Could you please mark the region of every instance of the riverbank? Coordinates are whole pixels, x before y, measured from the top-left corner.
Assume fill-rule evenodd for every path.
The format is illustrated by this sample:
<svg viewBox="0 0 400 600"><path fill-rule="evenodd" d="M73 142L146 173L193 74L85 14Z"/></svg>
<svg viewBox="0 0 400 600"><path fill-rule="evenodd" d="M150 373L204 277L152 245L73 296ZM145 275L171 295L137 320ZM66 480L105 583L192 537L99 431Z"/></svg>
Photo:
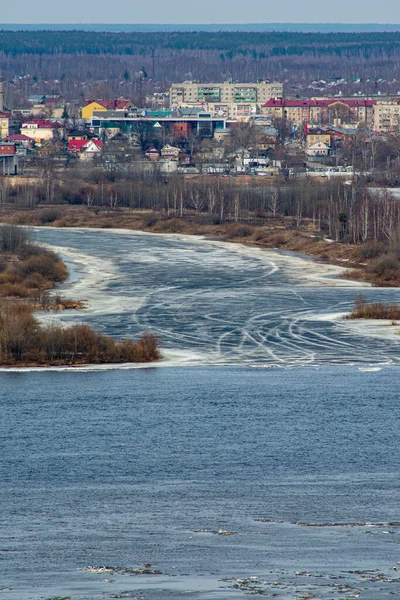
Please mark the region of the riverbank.
<svg viewBox="0 0 400 600"><path fill-rule="evenodd" d="M382 244L369 243L357 245L337 242L323 236L314 221L303 219L298 227L292 217L258 218L254 223L244 222L231 222L217 223L206 214L198 213L187 214L183 217L170 216L160 212L135 210L122 208L112 211L80 206L60 206L22 210L0 209L0 221L24 225L62 227L84 227L106 229L112 228L142 231L154 233L180 233L188 235L202 235L213 239L229 241L264 248L277 248L306 254L324 262L344 267L349 271L342 276L367 282L377 286L388 287L400 287L400 265L397 258Z"/></svg>

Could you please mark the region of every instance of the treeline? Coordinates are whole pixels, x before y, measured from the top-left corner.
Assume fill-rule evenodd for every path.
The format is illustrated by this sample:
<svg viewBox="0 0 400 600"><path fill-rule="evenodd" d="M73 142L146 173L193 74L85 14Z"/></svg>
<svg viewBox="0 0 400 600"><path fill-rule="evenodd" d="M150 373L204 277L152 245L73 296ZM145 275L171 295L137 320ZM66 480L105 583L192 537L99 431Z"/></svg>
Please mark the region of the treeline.
<svg viewBox="0 0 400 600"><path fill-rule="evenodd" d="M94 32L78 31L0 31L0 49L6 55L16 56L23 54L129 54L143 54L144 49L183 50L193 49L204 50L216 50L226 52L253 55L254 49L259 48L263 53L261 58L277 55L301 55L306 52L313 54L334 52L339 56L368 56L385 53L390 56L400 49L400 36L398 32L305 33L301 32L223 32L219 31L209 32L202 31L184 32Z"/></svg>
<svg viewBox="0 0 400 600"><path fill-rule="evenodd" d="M71 31L1 31L0 36L0 68L3 76L13 80L16 72L30 77L14 83L14 89L10 91L15 105L29 93L60 93L68 100L100 96L107 97L124 94L133 98L135 102L140 100L144 89L149 93L165 89L170 82L191 79L203 81L221 81L228 78L238 81L254 81L258 79L285 80L287 94L305 93L312 80L346 79L339 87L343 94L353 94L361 88L364 94L398 92L400 56L400 36L397 32L377 33L306 33L284 32L140 32L122 33ZM363 80L355 88L352 79ZM339 90L333 87L332 94Z"/></svg>
<svg viewBox="0 0 400 600"><path fill-rule="evenodd" d="M350 183L337 179L321 181L305 177L294 179L277 178L273 183L255 179L248 185L243 185L239 179L215 176L201 176L190 178L178 174L167 177L156 170L151 173L139 163L132 162L129 173L107 172L97 169L87 171L76 169L68 170L57 176L57 184L49 201L53 205L47 208L42 184L26 184L9 188L7 195L0 193L0 207L34 208L40 204L42 208L37 214L39 224L56 222L63 226L62 204L83 205L95 211L115 212L122 208L149 210L163 214L165 219L197 215L210 223L236 222L241 221L262 225L263 220L280 216L293 218L293 227L300 227L305 219L312 219L317 229L334 240L360 245L369 241L387 243L397 233L400 223L400 204L387 189L379 191L369 188L363 178L357 177Z"/></svg>

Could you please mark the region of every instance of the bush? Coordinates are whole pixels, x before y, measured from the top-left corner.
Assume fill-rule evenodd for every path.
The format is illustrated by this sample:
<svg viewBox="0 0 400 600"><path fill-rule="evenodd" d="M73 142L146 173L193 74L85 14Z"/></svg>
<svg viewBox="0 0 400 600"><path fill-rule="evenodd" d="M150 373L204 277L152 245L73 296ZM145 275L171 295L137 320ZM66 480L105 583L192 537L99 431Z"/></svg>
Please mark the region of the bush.
<svg viewBox="0 0 400 600"><path fill-rule="evenodd" d="M392 254L385 254L381 256L369 264L366 270L370 273L380 278L384 281L389 281L393 280L398 279L400 270L400 262L398 258L395 254L391 253Z"/></svg>
<svg viewBox="0 0 400 600"><path fill-rule="evenodd" d="M276 247L277 248L281 246L286 244L287 240L287 239L284 233L277 233L272 236L271 237L269 241L272 247Z"/></svg>
<svg viewBox="0 0 400 600"><path fill-rule="evenodd" d="M372 242L372 241L365 244L360 248L358 252L358 256L360 260L369 259L375 258L379 256L384 252L385 246L382 242Z"/></svg>
<svg viewBox="0 0 400 600"><path fill-rule="evenodd" d="M55 221L59 218L61 217L61 212L59 209L55 208L49 208L42 210L39 217L41 222L44 223L51 223Z"/></svg>
<svg viewBox="0 0 400 600"><path fill-rule="evenodd" d="M18 259L22 260L26 259L32 256L37 256L42 254L45 252L50 252L43 247L35 243L29 242L30 243L24 242L19 246L18 251Z"/></svg>
<svg viewBox="0 0 400 600"><path fill-rule="evenodd" d="M152 216L144 220L143 223L145 227L152 227L157 224L158 220L159 220L158 217L156 217Z"/></svg>
<svg viewBox="0 0 400 600"><path fill-rule="evenodd" d="M68 276L68 271L65 265L58 257L55 253L46 250L38 255L32 256L20 264L19 267L21 274L27 277L35 273L41 275L49 281L58 283L65 281Z"/></svg>
<svg viewBox="0 0 400 600"><path fill-rule="evenodd" d="M226 238L229 239L237 238L250 237L253 232L253 228L245 224L239 223L234 223L228 225L226 229Z"/></svg>
<svg viewBox="0 0 400 600"><path fill-rule="evenodd" d="M158 223L158 230L161 231L166 232L177 233L182 232L185 228L185 224L181 219L177 218L173 218Z"/></svg>
<svg viewBox="0 0 400 600"><path fill-rule="evenodd" d="M27 288L25 285L18 283L12 283L8 282L6 283L0 284L0 297L7 298L15 297L24 298L28 298L32 296L32 289Z"/></svg>

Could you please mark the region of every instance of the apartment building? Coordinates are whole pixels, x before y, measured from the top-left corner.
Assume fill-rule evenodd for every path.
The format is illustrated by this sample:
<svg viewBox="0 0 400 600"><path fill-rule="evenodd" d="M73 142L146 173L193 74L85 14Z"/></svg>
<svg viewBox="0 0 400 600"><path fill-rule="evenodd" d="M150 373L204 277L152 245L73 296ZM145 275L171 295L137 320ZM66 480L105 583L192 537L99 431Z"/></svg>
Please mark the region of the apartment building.
<svg viewBox="0 0 400 600"><path fill-rule="evenodd" d="M283 84L278 82L238 83L230 81L219 83L200 83L190 81L186 82L172 84L170 91L170 108L176 109L182 106L187 106L199 104L206 106L215 114L220 113L230 117L245 116L249 116L259 113L262 105L272 97L279 98L283 97ZM211 109L215 106L215 110Z"/></svg>
<svg viewBox="0 0 400 600"><path fill-rule="evenodd" d="M389 100L387 99L378 100L375 106L373 122L373 129L376 131L390 131L399 130L400 124L400 98L394 98Z"/></svg>
<svg viewBox="0 0 400 600"><path fill-rule="evenodd" d="M372 126L375 102L377 101L363 98L355 99L331 99L322 98L300 99L272 98L262 105L261 110L262 114L274 118L284 118L299 126L306 124L313 125L318 125L330 123L337 124L344 122L359 124L366 127Z"/></svg>

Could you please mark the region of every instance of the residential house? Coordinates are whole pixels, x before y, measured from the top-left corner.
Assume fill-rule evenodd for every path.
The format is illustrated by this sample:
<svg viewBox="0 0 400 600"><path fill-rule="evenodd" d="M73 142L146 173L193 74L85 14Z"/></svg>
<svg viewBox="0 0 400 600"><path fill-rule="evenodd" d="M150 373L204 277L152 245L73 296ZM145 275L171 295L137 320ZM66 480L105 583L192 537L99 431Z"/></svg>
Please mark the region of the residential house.
<svg viewBox="0 0 400 600"><path fill-rule="evenodd" d="M160 151L153 147L150 147L145 153L146 157L150 160L153 161L157 161L160 157Z"/></svg>
<svg viewBox="0 0 400 600"><path fill-rule="evenodd" d="M86 101L85 106L82 107L81 112L82 119L86 120L90 120L95 112L116 111L126 111L130 110L132 106L132 101L125 99L119 99L115 100L90 100Z"/></svg>
<svg viewBox="0 0 400 600"><path fill-rule="evenodd" d="M92 159L101 154L103 143L102 141L94 139L90 140L68 140L68 150L72 153L76 155L81 159L86 160Z"/></svg>
<svg viewBox="0 0 400 600"><path fill-rule="evenodd" d="M33 119L22 124L21 133L34 140L38 144L42 144L47 141L63 137L64 132L63 128L59 122L46 119Z"/></svg>
<svg viewBox="0 0 400 600"><path fill-rule="evenodd" d="M32 139L29 137L23 134L12 134L3 139L5 140L3 141L10 142L11 142L15 144L17 149L17 154L19 148L32 149L34 143Z"/></svg>
<svg viewBox="0 0 400 600"><path fill-rule="evenodd" d="M319 157L328 156L330 152L330 147L325 143L321 141L317 141L307 146L306 151L307 156L312 157L318 156Z"/></svg>
<svg viewBox="0 0 400 600"><path fill-rule="evenodd" d="M161 150L160 154L162 159L167 160L178 161L180 150L179 148L166 144Z"/></svg>
<svg viewBox="0 0 400 600"><path fill-rule="evenodd" d="M75 129L74 130L70 130L67 134L67 139L68 141L73 140L83 140L87 141L89 138L88 134L85 130L81 130Z"/></svg>
<svg viewBox="0 0 400 600"><path fill-rule="evenodd" d="M329 147L331 146L331 137L330 133L324 131L318 130L312 130L308 129L306 135L306 146L309 147L317 143L322 143Z"/></svg>

